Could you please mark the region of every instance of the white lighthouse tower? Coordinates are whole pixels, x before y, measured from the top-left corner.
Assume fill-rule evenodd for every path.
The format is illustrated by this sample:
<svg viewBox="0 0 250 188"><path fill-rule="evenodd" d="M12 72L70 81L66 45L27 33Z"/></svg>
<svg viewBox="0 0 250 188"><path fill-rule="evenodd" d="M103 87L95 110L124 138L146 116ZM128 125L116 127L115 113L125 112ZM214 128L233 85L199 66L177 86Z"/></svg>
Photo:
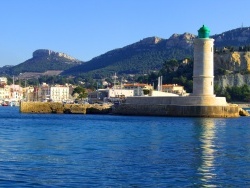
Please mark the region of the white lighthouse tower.
<svg viewBox="0 0 250 188"><path fill-rule="evenodd" d="M174 116L202 117L239 117L239 109L238 105L228 104L225 97L216 97L214 93L214 59L213 61L214 51L213 47L214 43L214 39L209 38L209 34L210 32L209 28L203 25L198 31L198 37L194 41L194 55L193 78L193 93L187 96L167 96L159 97L161 96L141 97L130 97L126 98L126 102L124 105L120 105L115 113L119 114L134 115L151 115Z"/></svg>
<svg viewBox="0 0 250 188"><path fill-rule="evenodd" d="M199 37L194 40L194 58L193 79L193 96L214 96L214 64L213 57L214 51L213 49L214 39L209 38L209 34L210 32L209 28L203 25L198 31L198 36Z"/></svg>

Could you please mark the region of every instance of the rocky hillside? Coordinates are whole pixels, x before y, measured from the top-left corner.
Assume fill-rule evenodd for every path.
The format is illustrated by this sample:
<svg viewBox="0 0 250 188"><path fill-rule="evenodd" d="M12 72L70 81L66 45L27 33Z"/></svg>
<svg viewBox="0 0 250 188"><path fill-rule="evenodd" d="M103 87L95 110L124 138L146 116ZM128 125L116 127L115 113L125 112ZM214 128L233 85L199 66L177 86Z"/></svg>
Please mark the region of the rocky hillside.
<svg viewBox="0 0 250 188"><path fill-rule="evenodd" d="M15 75L19 75L21 73L29 72L33 72L42 73L51 70L62 71L83 63L83 62L72 57L64 53L56 52L55 52L51 50L44 49L40 49L33 52L33 57L20 64L6 68L1 68L0 71L1 74Z"/></svg>
<svg viewBox="0 0 250 188"><path fill-rule="evenodd" d="M230 74L226 75L216 76L215 81L216 85L217 83L219 87L223 87L224 88L228 86L232 87L233 86L242 86L246 84L246 85L250 85L250 74L245 74L243 75L239 73L235 74Z"/></svg>
<svg viewBox="0 0 250 188"><path fill-rule="evenodd" d="M227 51L221 54L215 54L214 59L215 73L217 73L215 78L215 82L221 87L225 88L227 86L241 86L245 84L250 85L250 52L231 52Z"/></svg>
<svg viewBox="0 0 250 188"><path fill-rule="evenodd" d="M237 46L236 47L248 45L250 44L250 27L242 27L240 28L239 28L224 32L223 33L212 36L215 40L215 47L235 46Z"/></svg>
<svg viewBox="0 0 250 188"><path fill-rule="evenodd" d="M181 35L176 34L172 35L169 39L164 39L157 37L152 37L146 38L133 44L117 49L110 51L91 60L79 66L74 67L65 71L64 74L69 75L75 75L84 74L88 73L94 76L100 76L100 77L116 73L120 74L141 74L151 72L149 71L159 70L162 66L165 60L172 59L182 59L186 57L190 57L193 51L192 46L192 41L196 36L188 33L185 33Z"/></svg>
<svg viewBox="0 0 250 188"><path fill-rule="evenodd" d="M222 54L215 54L214 57L214 61L215 71L219 69L227 70L229 72L241 72L243 73L250 72L250 52L231 52L227 51L229 52L225 52Z"/></svg>
<svg viewBox="0 0 250 188"><path fill-rule="evenodd" d="M116 72L118 75L129 74L143 74L155 71L159 71L166 60L173 59L181 60L187 57L193 58L193 39L196 38L196 35L188 33L182 34L174 34L167 39L156 37L149 37L124 47L112 50L106 53L96 57L89 61L84 63L63 53L60 53L49 50L38 50L34 52L32 58L16 66L0 68L0 74L18 75L18 74L26 72L43 72L51 70L65 71L61 74L77 76L79 75L90 76L94 78L101 78L112 75ZM210 37L215 39L215 68L217 72L224 71L233 72L231 71L245 72L249 71L250 31L250 27L242 27L211 36Z"/></svg>
<svg viewBox="0 0 250 188"><path fill-rule="evenodd" d="M37 58L48 57L56 59L61 58L62 58L68 61L68 63L71 63L78 62L80 61L64 53L59 52L55 52L51 50L43 49L39 49L41 50L37 50L33 52L33 58Z"/></svg>
<svg viewBox="0 0 250 188"><path fill-rule="evenodd" d="M63 72L68 75L90 74L95 77L97 76L101 77L111 73L115 72L119 74L130 74L139 73L137 74L147 73L154 70L159 70L165 60L173 59L174 58L178 60L182 59L186 57L193 57L193 39L197 36L189 33L185 33L183 34L174 34L168 39L164 39L157 37L153 37L147 38L133 44L124 47L119 49L112 50L89 61L82 65L74 67ZM218 50L228 47L233 48L233 50L237 50L241 47L250 46L250 27L245 27L224 32L210 37L215 39L215 49ZM214 60L219 62L218 67L222 65L225 66L229 66L226 68L230 70L232 69L231 65L221 61L219 56ZM241 63L238 68L240 69L248 65L242 65L245 64L241 61L236 61ZM234 55L236 60L236 55Z"/></svg>

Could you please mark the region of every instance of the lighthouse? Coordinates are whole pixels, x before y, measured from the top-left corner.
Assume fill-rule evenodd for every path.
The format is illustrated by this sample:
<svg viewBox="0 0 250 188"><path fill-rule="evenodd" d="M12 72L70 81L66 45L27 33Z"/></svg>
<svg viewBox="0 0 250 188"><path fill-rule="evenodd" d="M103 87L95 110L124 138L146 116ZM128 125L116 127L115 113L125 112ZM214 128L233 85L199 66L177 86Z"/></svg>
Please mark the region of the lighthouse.
<svg viewBox="0 0 250 188"><path fill-rule="evenodd" d="M214 49L213 50L214 43L214 39L210 38L209 37L210 29L204 25L198 30L198 36L199 37L194 40L194 57L193 78L193 96L214 96L214 63L213 59Z"/></svg>
<svg viewBox="0 0 250 188"><path fill-rule="evenodd" d="M115 114L136 115L146 115L169 116L173 116L202 117L239 117L239 109L238 105L232 104L227 103L225 97L216 97L214 93L214 48L214 39L209 38L210 30L209 28L203 25L198 31L198 37L194 41L194 54L193 77L193 93L185 96L142 96L130 97L126 98L126 102L115 109Z"/></svg>

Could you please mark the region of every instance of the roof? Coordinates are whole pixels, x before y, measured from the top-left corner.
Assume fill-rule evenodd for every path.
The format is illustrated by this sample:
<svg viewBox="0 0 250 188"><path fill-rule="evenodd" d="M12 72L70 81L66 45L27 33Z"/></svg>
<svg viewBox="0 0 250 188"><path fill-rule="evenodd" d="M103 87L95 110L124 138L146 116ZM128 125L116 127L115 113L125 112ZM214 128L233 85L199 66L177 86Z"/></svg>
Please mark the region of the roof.
<svg viewBox="0 0 250 188"><path fill-rule="evenodd" d="M176 84L165 84L161 86L164 88L171 87L183 87L183 86Z"/></svg>
<svg viewBox="0 0 250 188"><path fill-rule="evenodd" d="M201 38L209 38L210 30L207 26L203 25L198 31L198 37Z"/></svg>
<svg viewBox="0 0 250 188"><path fill-rule="evenodd" d="M130 84L125 84L122 86L127 87L131 87L135 86L138 87L151 86L151 85L140 83L134 83Z"/></svg>

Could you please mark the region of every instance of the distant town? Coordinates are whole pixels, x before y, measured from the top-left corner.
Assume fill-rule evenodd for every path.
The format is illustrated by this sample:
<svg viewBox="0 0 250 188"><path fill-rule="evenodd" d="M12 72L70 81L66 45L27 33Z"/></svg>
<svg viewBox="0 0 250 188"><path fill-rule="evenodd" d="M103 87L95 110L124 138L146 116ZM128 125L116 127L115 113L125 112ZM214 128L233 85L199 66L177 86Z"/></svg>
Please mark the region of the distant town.
<svg viewBox="0 0 250 188"><path fill-rule="evenodd" d="M151 84L141 83L124 83L116 84L115 79L113 83L108 83L107 81L103 81L102 86L103 84L104 89L98 89L94 90L86 89L76 85L68 84L61 85L57 84L52 85L45 83L40 84L36 86L22 86L13 82L12 84L7 84L7 77L0 77L0 102L2 106L18 106L21 101L28 101L51 102L74 103L105 103L110 102L112 103L123 100L127 97L138 96L174 96L187 95L186 90L185 92L184 87L177 84L162 84L162 79L160 76L158 79L158 83L157 90L154 90L154 88ZM78 89L81 88L81 90Z"/></svg>

